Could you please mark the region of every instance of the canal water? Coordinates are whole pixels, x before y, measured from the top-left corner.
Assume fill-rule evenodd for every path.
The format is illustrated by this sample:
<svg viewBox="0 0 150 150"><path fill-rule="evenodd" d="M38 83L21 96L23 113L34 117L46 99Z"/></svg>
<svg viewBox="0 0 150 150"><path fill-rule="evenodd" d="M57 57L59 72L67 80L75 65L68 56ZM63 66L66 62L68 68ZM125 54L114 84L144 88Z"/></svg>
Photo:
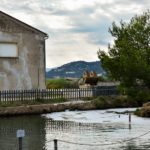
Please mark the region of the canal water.
<svg viewBox="0 0 150 150"><path fill-rule="evenodd" d="M32 116L22 116L14 117L0 118L0 150L18 150L18 140L16 136L16 132L19 128L25 130L25 136L23 139L23 150L54 150L54 144L53 140L58 138L58 150L150 150L150 119L137 117L133 115L131 117L131 124L129 124L129 115L120 113L129 110L134 110L132 109L109 109L105 110L79 111L68 111L56 113L47 114Z"/></svg>

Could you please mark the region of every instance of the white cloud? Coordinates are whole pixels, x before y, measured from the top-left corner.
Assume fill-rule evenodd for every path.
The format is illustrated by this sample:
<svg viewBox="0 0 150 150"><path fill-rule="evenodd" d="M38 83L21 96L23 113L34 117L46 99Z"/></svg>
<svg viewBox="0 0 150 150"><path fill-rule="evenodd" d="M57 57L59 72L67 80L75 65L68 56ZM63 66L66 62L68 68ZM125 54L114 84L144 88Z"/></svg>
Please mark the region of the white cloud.
<svg viewBox="0 0 150 150"><path fill-rule="evenodd" d="M1 0L0 9L5 12L45 32L49 34L49 38L46 43L47 43L47 67L52 67L60 65L66 63L70 61L79 60L85 60L90 61L98 59L97 56L97 52L99 48L107 49L107 43L112 43L112 39L107 29L111 26L112 21L119 22L121 19L127 21L136 14L140 14L150 8L150 2L147 0L128 0L124 1L120 0L43 0L45 1L39 0Z"/></svg>

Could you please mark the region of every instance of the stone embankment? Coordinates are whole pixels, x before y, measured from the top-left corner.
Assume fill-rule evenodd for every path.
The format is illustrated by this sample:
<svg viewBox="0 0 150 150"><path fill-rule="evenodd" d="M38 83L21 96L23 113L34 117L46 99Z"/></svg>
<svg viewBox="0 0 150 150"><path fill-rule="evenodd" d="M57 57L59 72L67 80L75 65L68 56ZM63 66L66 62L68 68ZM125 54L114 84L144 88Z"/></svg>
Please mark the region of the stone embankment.
<svg viewBox="0 0 150 150"><path fill-rule="evenodd" d="M72 110L91 110L96 109L95 105L89 101L77 101L75 102L68 102L53 104L49 104L33 105L28 105L13 107L0 107L0 116L6 116L21 115L38 114L46 113L57 112L63 111L67 109Z"/></svg>

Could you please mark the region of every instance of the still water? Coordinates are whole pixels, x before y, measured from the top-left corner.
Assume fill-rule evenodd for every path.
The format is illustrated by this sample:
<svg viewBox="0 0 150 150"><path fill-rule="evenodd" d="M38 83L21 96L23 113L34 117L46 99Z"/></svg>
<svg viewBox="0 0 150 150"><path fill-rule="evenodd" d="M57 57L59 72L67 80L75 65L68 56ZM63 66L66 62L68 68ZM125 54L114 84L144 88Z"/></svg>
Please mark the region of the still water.
<svg viewBox="0 0 150 150"><path fill-rule="evenodd" d="M25 129L25 136L23 139L23 150L54 150L54 146L53 139L58 139L58 150L150 150L150 119L146 118L142 118L132 115L131 120L131 125L129 125L128 116L127 114L123 114L119 115L113 112L121 112L129 109L108 109L110 110L76 111L69 111L61 112L57 113L45 114L38 116L24 116L4 118L0 118L0 150L18 150L18 140L16 136L16 131L19 129Z"/></svg>

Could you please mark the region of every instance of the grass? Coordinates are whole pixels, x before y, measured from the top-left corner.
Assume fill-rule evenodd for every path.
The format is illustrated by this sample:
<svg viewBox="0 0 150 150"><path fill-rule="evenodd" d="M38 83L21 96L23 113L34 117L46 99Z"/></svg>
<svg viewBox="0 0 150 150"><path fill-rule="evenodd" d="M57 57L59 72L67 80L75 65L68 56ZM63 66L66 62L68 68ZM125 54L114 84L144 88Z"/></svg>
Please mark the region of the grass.
<svg viewBox="0 0 150 150"><path fill-rule="evenodd" d="M60 98L58 99L51 99L45 100L39 99L35 100L31 101L33 100L18 101L14 101L4 102L0 102L0 107L14 107L18 106L33 105L47 104L60 103L68 101L64 98Z"/></svg>
<svg viewBox="0 0 150 150"><path fill-rule="evenodd" d="M49 89L56 89L71 88L77 88L78 86L77 81L75 80L61 78L59 79L47 79L46 82L46 87Z"/></svg>

